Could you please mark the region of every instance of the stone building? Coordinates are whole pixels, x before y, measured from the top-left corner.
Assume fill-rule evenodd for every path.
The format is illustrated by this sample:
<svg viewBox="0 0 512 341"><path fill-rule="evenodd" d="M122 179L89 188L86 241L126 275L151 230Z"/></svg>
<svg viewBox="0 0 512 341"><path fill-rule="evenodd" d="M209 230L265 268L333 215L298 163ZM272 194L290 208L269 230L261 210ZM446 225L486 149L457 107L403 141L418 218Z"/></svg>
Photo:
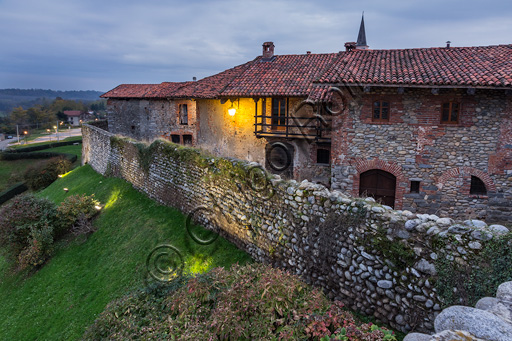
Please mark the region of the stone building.
<svg viewBox="0 0 512 341"><path fill-rule="evenodd" d="M205 149L216 155L235 157L258 162L271 172L299 180L308 179L351 194L372 196L389 206L415 212L471 216L497 221L512 221L512 45L473 47L450 47L385 50L370 50L367 45L362 21L358 41L345 44L345 51L325 54L275 55L273 42L264 42L262 55L244 64L198 81L139 85L121 85L101 96L108 99L109 130L114 133L149 141L161 137L183 144L188 144Z"/></svg>

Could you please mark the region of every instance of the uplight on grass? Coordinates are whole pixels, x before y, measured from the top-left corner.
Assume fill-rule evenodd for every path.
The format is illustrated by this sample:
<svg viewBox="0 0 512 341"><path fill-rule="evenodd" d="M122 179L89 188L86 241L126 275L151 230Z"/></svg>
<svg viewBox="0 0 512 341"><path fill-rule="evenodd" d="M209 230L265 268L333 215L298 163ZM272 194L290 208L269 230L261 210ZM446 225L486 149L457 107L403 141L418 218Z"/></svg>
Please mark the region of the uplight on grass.
<svg viewBox="0 0 512 341"><path fill-rule="evenodd" d="M188 268L186 272L192 274L190 275L195 275L204 273L210 270L212 266L213 262L213 258L211 256L207 256L202 254L196 254L186 261L186 268Z"/></svg>
<svg viewBox="0 0 512 341"><path fill-rule="evenodd" d="M106 209L112 206L120 197L120 190L118 189L114 189L109 199L105 205L104 208Z"/></svg>

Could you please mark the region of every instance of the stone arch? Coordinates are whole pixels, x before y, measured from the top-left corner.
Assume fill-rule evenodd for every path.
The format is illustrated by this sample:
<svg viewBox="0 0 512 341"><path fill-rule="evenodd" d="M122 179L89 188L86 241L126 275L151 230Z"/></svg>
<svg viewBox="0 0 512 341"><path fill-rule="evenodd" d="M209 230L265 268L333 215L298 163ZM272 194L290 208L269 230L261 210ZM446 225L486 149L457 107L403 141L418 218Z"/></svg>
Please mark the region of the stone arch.
<svg viewBox="0 0 512 341"><path fill-rule="evenodd" d="M394 208L397 209L401 209L403 202L403 196L406 190L406 179L404 175L401 170L401 167L395 162L384 161L380 159L376 158L371 160L363 159L355 159L355 166L357 173L354 179L353 190L353 195L357 196L359 195L360 179L360 174L373 169L377 169L385 171L392 174L396 177L396 188Z"/></svg>
<svg viewBox="0 0 512 341"><path fill-rule="evenodd" d="M478 169L472 167L468 167L458 167L449 169L442 174L438 179L436 185L439 190L441 190L446 182L451 179L456 178L460 176L464 177L465 176L475 176L484 182L488 192L496 192L496 187L494 183L489 174Z"/></svg>

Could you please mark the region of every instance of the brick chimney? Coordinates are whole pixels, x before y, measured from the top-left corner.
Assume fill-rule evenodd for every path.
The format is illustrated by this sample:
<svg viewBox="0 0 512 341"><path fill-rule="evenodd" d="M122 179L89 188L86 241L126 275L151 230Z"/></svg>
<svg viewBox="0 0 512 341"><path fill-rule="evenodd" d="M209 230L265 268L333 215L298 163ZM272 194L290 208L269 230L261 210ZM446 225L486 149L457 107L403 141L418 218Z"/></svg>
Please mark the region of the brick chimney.
<svg viewBox="0 0 512 341"><path fill-rule="evenodd" d="M271 60L274 55L274 46L273 42L264 42L262 46L263 46L263 52L262 57L263 55L263 60Z"/></svg>

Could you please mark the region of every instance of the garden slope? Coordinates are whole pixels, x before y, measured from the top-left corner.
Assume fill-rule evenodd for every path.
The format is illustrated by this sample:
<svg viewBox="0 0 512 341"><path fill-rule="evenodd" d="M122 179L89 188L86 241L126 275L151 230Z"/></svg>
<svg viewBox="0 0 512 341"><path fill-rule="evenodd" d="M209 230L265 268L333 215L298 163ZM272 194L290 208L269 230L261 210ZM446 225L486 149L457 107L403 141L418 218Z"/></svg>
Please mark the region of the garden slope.
<svg viewBox="0 0 512 341"><path fill-rule="evenodd" d="M215 266L226 266L238 262L242 264L251 260L248 256L220 237L214 244L207 246L198 245L188 238L184 226L184 216L174 209L159 205L133 189L129 183L116 178L104 178L87 166L76 169L38 194L59 203L67 196L75 194L94 194L104 207L94 225L99 229L85 242L78 239L60 247L54 256L42 269L28 277L9 274L4 260L0 257L0 317L0 335L5 339L77 339L112 299L120 297L130 288L142 286L147 276L145 269L146 257L155 246L162 243L169 243L180 249L185 260L185 272L202 272ZM70 189L67 193L62 188Z"/></svg>

